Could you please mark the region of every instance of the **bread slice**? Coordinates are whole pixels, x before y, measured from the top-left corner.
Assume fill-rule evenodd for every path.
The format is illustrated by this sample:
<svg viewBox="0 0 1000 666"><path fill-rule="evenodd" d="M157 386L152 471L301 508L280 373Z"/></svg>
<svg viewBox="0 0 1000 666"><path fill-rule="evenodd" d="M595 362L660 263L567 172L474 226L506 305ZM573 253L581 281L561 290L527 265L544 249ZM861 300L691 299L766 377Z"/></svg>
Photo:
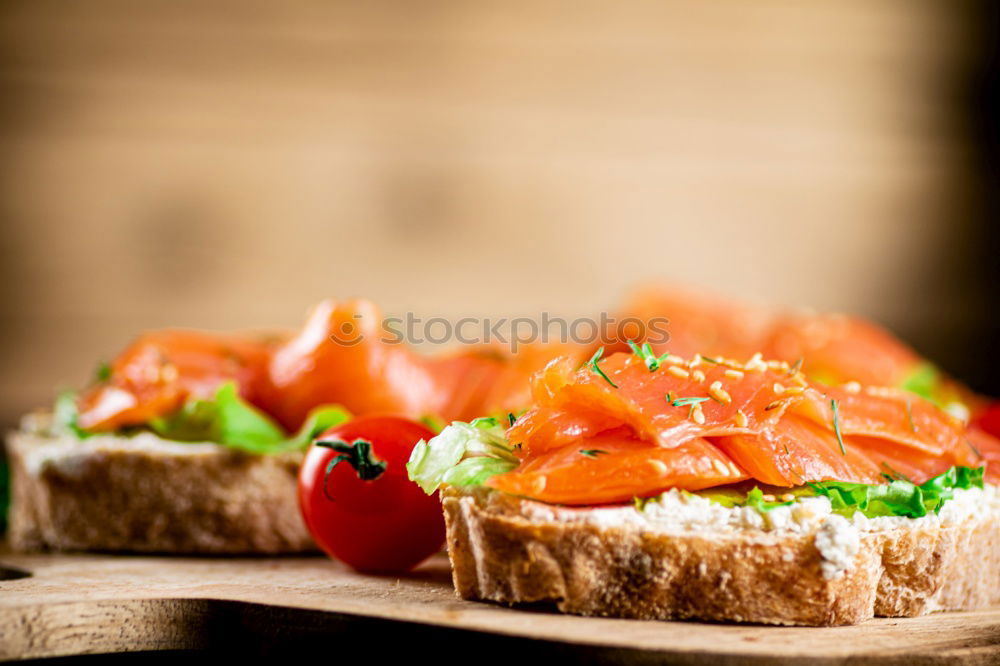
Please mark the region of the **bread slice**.
<svg viewBox="0 0 1000 666"><path fill-rule="evenodd" d="M202 554L271 554L307 552L316 549L301 518L297 502L297 473L302 454L250 455L218 444L170 442L147 432L128 437L102 435L80 440L71 435L48 432L48 415L31 415L6 439L12 491L7 541L16 550L84 550Z"/></svg>
<svg viewBox="0 0 1000 666"><path fill-rule="evenodd" d="M942 610L970 609L1000 602L1000 510L995 489L989 487L975 498L923 519L893 518L853 521L828 513L825 519L778 525L718 525L719 521L675 520L665 513L651 520L633 506L614 509L578 509L555 507L481 488L466 491L446 487L442 495L455 588L461 598L509 603L550 602L566 613L644 619L693 619L791 625L851 625L877 616L906 617Z"/></svg>

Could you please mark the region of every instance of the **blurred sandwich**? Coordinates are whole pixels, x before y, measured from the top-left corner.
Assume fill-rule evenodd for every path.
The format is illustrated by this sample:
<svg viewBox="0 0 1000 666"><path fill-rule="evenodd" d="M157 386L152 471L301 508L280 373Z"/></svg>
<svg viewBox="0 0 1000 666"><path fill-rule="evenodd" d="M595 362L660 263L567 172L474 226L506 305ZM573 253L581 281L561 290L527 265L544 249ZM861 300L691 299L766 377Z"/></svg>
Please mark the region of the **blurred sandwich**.
<svg viewBox="0 0 1000 666"><path fill-rule="evenodd" d="M480 411L502 409L525 400L526 377L547 360L546 352L513 356L500 350L473 348L434 357L419 356L398 340L386 340L379 311L367 301L325 302L314 308L301 331L277 335L223 335L184 330L153 331L138 338L112 362L100 368L92 384L78 394L61 394L54 408L29 415L7 441L12 494L7 537L12 548L180 553L295 553L315 548L297 510L297 466L315 434L353 416L388 413L433 420L469 418Z"/></svg>

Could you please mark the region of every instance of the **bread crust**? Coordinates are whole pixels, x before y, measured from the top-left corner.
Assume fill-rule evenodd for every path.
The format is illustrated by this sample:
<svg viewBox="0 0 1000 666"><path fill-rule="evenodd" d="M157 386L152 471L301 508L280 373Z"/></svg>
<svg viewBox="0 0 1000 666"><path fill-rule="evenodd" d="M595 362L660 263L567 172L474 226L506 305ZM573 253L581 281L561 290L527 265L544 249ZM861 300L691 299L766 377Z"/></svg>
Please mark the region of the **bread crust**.
<svg viewBox="0 0 1000 666"><path fill-rule="evenodd" d="M442 494L455 589L461 598L509 603L551 602L564 612L585 615L664 620L680 619L818 626L854 624L876 616L915 616L939 610L971 609L1000 602L999 521L995 515L951 527L903 528L863 534L853 565L840 578L824 578L814 534L745 530L708 533L689 531L667 532L642 529L633 525L614 526L537 519L525 511L532 502L479 488L467 492L449 487Z"/></svg>
<svg viewBox="0 0 1000 666"><path fill-rule="evenodd" d="M8 543L15 550L105 551L201 554L276 554L312 551L316 549L301 518L297 501L297 470L303 454L251 455L226 447L207 443L183 444L156 441L151 435L144 440L107 436L80 441L69 435L54 436L24 429L8 434L7 448L11 477L11 505L9 513Z"/></svg>

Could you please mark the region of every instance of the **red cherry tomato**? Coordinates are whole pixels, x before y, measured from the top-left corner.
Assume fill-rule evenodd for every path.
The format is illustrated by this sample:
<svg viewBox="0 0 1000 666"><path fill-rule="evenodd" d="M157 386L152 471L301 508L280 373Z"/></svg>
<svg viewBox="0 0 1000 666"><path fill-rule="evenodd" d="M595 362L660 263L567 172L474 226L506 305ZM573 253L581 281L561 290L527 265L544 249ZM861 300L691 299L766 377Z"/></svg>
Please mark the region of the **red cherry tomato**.
<svg viewBox="0 0 1000 666"><path fill-rule="evenodd" d="M973 419L973 425L978 427L990 434L996 437L1000 437L1000 401L994 401L987 406L984 410Z"/></svg>
<svg viewBox="0 0 1000 666"><path fill-rule="evenodd" d="M369 416L356 419L330 429L319 436L307 454L299 474L299 502L304 520L315 541L326 553L360 571L375 572L407 571L442 548L445 537L445 526L437 495L429 496L408 479L405 465L417 440L433 437L434 433L423 425L404 418L391 416Z"/></svg>

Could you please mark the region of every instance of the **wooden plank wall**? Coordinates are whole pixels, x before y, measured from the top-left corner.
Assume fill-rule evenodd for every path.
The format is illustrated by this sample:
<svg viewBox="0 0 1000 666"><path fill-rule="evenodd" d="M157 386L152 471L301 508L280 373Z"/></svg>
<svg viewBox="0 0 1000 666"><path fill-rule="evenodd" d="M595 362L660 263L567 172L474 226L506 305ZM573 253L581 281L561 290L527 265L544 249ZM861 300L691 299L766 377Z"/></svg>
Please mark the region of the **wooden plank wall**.
<svg viewBox="0 0 1000 666"><path fill-rule="evenodd" d="M427 315L586 313L611 305L627 285L648 277L685 280L756 299L860 310L911 331L944 314L960 320L973 306L945 260L969 207L970 154L959 85L971 66L969 6L925 0L768 0L573 2L220 2L92 0L85 3L42 1L5 3L0 10L0 246L3 250L0 286L0 421L47 400L55 385L78 383L138 330L171 324L217 328L297 323L308 304L328 295L368 295L396 313L408 309Z"/></svg>

